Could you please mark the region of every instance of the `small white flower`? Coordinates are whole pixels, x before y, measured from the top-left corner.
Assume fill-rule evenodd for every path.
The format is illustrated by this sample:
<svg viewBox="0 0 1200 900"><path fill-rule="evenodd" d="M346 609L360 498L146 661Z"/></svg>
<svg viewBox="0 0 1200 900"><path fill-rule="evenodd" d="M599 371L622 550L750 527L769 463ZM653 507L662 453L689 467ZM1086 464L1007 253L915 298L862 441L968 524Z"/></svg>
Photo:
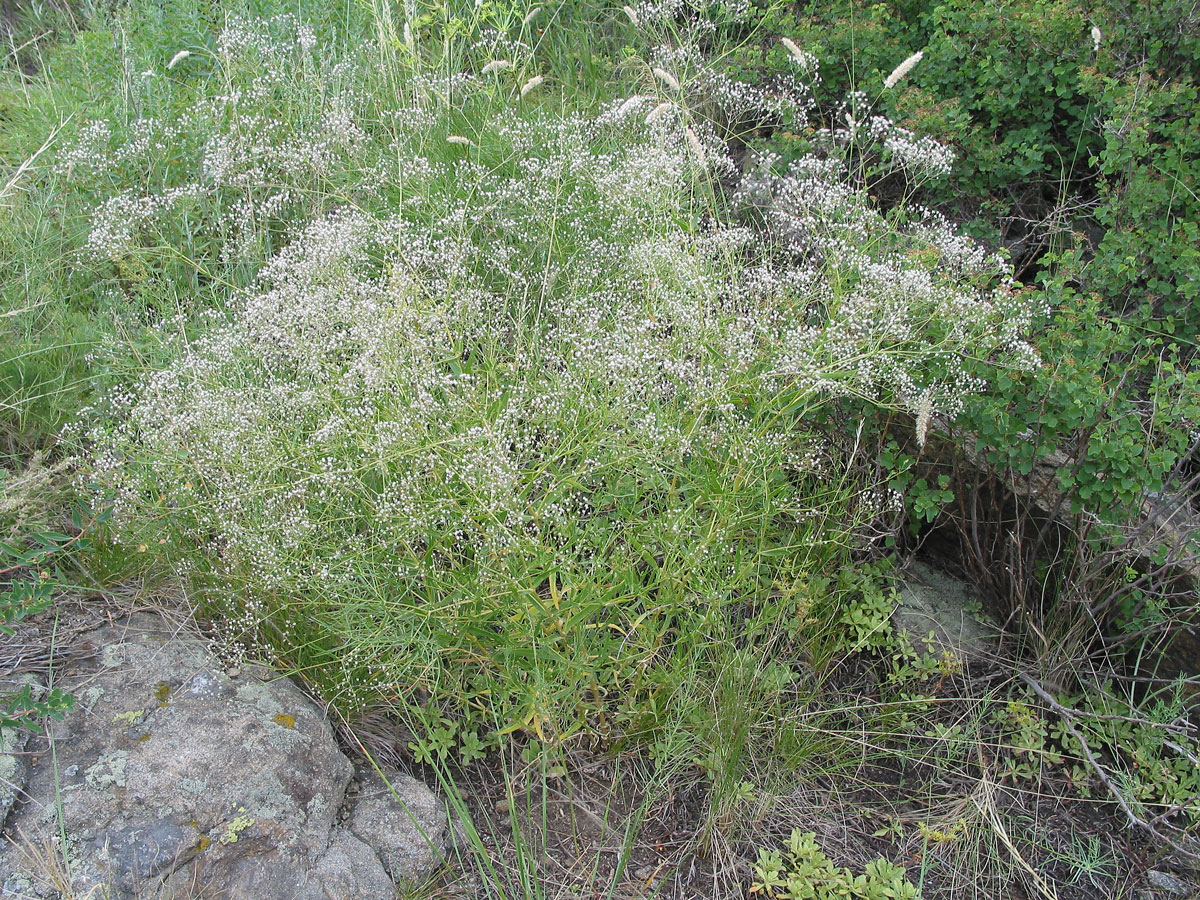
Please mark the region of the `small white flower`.
<svg viewBox="0 0 1200 900"><path fill-rule="evenodd" d="M317 46L317 38L315 33L310 26L301 26L298 30L297 37L297 41L303 52L310 52Z"/></svg>

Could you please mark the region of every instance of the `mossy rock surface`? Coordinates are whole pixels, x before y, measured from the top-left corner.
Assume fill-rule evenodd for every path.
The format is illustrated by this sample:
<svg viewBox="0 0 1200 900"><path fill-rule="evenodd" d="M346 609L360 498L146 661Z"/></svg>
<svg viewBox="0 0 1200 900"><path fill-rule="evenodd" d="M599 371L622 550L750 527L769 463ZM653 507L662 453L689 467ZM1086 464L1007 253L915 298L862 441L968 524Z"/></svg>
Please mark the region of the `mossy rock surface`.
<svg viewBox="0 0 1200 900"><path fill-rule="evenodd" d="M913 561L905 574L892 623L898 631L907 629L911 642L918 647L932 632L934 652L950 652L961 660L980 659L995 655L999 628L983 613L978 591L965 582L924 562Z"/></svg>

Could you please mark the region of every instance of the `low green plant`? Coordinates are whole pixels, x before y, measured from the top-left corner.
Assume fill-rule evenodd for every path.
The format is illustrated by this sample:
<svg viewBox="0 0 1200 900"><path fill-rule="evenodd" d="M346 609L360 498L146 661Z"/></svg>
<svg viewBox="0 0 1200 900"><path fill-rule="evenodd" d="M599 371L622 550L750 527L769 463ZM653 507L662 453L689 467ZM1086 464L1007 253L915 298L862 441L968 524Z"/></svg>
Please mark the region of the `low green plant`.
<svg viewBox="0 0 1200 900"><path fill-rule="evenodd" d="M1092 834L1085 837L1072 831L1067 843L1063 846L1050 849L1050 857L1068 868L1070 874L1066 880L1069 885L1085 885L1093 889L1103 889L1111 884L1117 864L1116 854L1112 848L1105 845L1100 836Z"/></svg>
<svg viewBox="0 0 1200 900"><path fill-rule="evenodd" d="M857 898L861 900L919 900L920 895L916 886L906 878L904 870L881 858L868 863L862 874L854 875L850 869L836 867L817 844L815 832L805 833L796 828L792 833L784 850L761 850L753 869L755 878L749 892L777 900L834 900L838 898Z"/></svg>
<svg viewBox="0 0 1200 900"><path fill-rule="evenodd" d="M34 730L38 730L45 718L62 719L74 709L74 699L72 695L56 687L44 692L30 684L24 684L18 689L0 698L0 729L7 727L16 727Z"/></svg>
<svg viewBox="0 0 1200 900"><path fill-rule="evenodd" d="M1050 708L1030 692L1020 692L1003 704L997 704L992 713L992 741L1001 752L996 765L1004 776L1022 782L1036 782L1048 777L1065 777L1078 793L1099 801L1115 801L1143 822L1155 821L1166 827L1193 829L1200 820L1200 806L1195 802L1200 788L1195 762L1200 749L1195 728L1186 721L1187 695L1180 685L1136 702L1110 682L1057 696Z"/></svg>
<svg viewBox="0 0 1200 900"><path fill-rule="evenodd" d="M1200 745L1194 730L1187 726L1185 694L1177 691L1161 693L1155 699L1135 705L1128 696L1123 698L1113 684L1103 684L1091 690L1061 698L1063 708L1072 711L1068 720L1060 716L1050 733L1070 760L1077 783L1091 784L1096 797L1104 797L1096 784L1097 774L1087 753L1102 755L1109 777L1132 807L1164 822L1194 828L1200 821L1200 774L1195 763Z"/></svg>
<svg viewBox="0 0 1200 900"><path fill-rule="evenodd" d="M53 602L54 594L66 584L61 567L65 559L88 549L91 540L85 532L83 513L77 512L74 518L75 536L47 531L26 534L20 542L0 542L0 634L12 636L23 621L49 608ZM74 708L74 697L58 688L41 689L27 682L13 692L0 697L0 728L17 726L35 729L45 717L61 719Z"/></svg>
<svg viewBox="0 0 1200 900"><path fill-rule="evenodd" d="M993 720L998 727L1000 735L998 742L1003 749L998 769L1006 776L1018 780L1031 780L1039 778L1047 765L1061 765L1064 757L1049 742L1051 723L1037 708L1016 697L993 710Z"/></svg>

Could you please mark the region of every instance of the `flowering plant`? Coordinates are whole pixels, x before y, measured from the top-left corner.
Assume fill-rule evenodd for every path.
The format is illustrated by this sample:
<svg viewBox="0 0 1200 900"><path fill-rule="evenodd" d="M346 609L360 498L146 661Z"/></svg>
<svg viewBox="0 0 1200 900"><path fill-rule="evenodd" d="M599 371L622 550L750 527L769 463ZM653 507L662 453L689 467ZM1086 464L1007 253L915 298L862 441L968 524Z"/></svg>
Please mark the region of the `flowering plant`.
<svg viewBox="0 0 1200 900"><path fill-rule="evenodd" d="M847 397L915 414L921 435L935 416L955 416L966 394L979 388L960 360L980 356L1031 362L1021 331L1031 312L1000 261L980 252L932 214L878 212L830 147L777 173L767 158L729 199L746 221L721 221L714 177L736 171L706 118L689 107L686 87L658 75L660 98L620 98L595 115L551 115L504 101L489 87L495 71L422 82L407 108L369 109L332 94L310 117L315 131L226 128L227 106L214 105L200 182L187 189L203 196L220 184L254 198L265 164L305 179L336 165L323 147L351 148L364 167L331 175L362 201L313 217L197 335L181 328L173 361L139 379L89 431L95 454L87 477L112 504L119 539L159 546L186 572L210 584L209 600L229 628L311 675L328 698L353 711L383 692L399 699L434 695L452 719L558 738L599 728L597 716L635 716L700 647L755 632L735 610L762 609L799 570L864 545L898 498L850 476L809 413ZM219 45L263 51L244 23ZM111 235L122 206L105 203L94 233ZM455 116L464 106L477 111L468 139ZM217 222L240 221L240 203L223 206ZM229 229L228 246L244 246L247 227ZM419 100L424 90L445 92L445 105Z"/></svg>

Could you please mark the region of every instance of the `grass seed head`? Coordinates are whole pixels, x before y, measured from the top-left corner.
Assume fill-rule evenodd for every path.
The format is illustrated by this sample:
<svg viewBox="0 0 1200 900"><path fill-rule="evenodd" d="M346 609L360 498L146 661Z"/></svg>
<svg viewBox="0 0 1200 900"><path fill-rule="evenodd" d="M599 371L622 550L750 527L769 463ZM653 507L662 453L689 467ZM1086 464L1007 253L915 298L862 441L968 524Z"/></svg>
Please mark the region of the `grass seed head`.
<svg viewBox="0 0 1200 900"><path fill-rule="evenodd" d="M702 167L706 162L706 155L703 147L697 135L693 129L688 126L684 133L689 146L697 161Z"/></svg>
<svg viewBox="0 0 1200 900"><path fill-rule="evenodd" d="M907 76L914 67L920 62L923 57L923 49L909 56L894 68L884 81L884 88L889 89L893 87L900 81Z"/></svg>
<svg viewBox="0 0 1200 900"><path fill-rule="evenodd" d="M523 99L532 91L542 84L544 80L544 76L540 75L536 75L524 83L520 89L519 96Z"/></svg>
<svg viewBox="0 0 1200 900"><path fill-rule="evenodd" d="M645 125L653 125L661 119L674 108L674 104L669 101L664 101L655 106L647 115L645 119Z"/></svg>

